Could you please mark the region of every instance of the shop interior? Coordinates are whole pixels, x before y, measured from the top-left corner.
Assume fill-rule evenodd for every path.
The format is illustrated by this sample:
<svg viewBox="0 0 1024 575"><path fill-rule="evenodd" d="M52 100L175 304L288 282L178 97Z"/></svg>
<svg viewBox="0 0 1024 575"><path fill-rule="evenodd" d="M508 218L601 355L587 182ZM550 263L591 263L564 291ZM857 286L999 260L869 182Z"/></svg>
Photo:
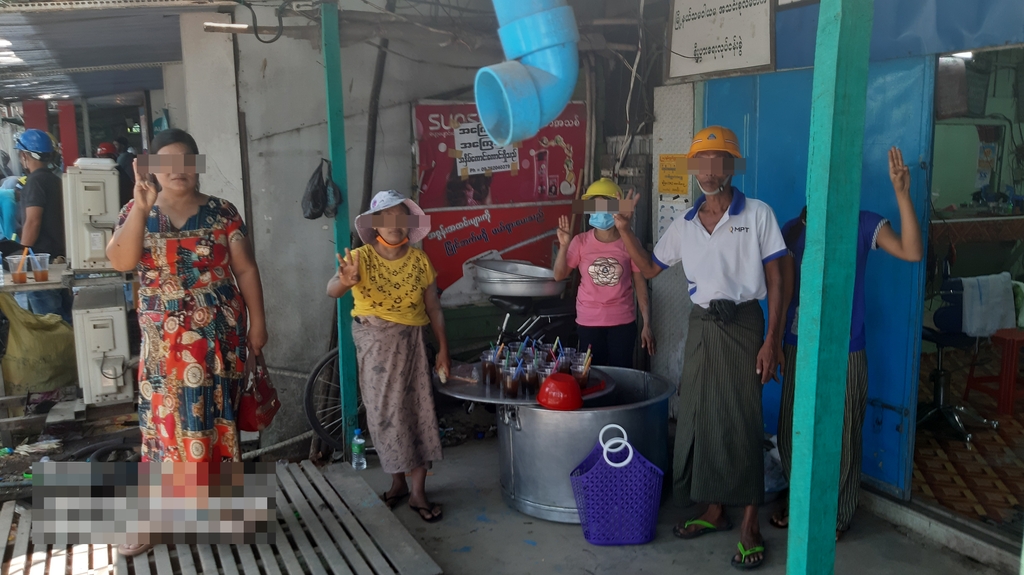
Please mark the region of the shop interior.
<svg viewBox="0 0 1024 575"><path fill-rule="evenodd" d="M964 333L962 278L1008 273L1014 282L1024 280L1024 88L1024 46L990 51L954 54L939 59L935 89L935 112L924 324L912 490L915 501L936 505L962 518L982 522L1018 541L1024 532L1024 409L1016 399L1021 343L1008 338L973 338ZM1024 284L1014 287L1018 329L1024 294ZM941 411L925 422L923 419L937 404Z"/></svg>

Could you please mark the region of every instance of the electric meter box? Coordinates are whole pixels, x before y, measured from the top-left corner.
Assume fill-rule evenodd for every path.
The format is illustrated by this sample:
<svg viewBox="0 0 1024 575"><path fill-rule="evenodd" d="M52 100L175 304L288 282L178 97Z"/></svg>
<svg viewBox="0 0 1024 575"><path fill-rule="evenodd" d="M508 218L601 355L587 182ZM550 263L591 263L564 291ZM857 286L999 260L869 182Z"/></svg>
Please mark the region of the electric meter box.
<svg viewBox="0 0 1024 575"><path fill-rule="evenodd" d="M82 158L68 168L64 178L64 215L68 253L72 270L113 270L106 255L105 250L116 226L120 210L119 173L113 160L103 159Z"/></svg>
<svg viewBox="0 0 1024 575"><path fill-rule="evenodd" d="M79 383L83 390L84 402L88 405L97 405L134 399L133 378L129 368L130 358L125 298L122 286L82 288L75 298L72 311Z"/></svg>

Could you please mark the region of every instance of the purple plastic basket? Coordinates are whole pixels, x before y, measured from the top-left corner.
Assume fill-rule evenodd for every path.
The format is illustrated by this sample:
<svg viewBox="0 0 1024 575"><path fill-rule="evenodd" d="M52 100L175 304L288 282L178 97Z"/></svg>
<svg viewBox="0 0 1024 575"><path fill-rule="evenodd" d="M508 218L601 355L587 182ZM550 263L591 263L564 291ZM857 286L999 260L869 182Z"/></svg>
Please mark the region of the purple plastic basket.
<svg viewBox="0 0 1024 575"><path fill-rule="evenodd" d="M654 539L661 499L663 472L636 451L628 464L620 468L610 466L604 459L602 446L599 441L590 454L570 475L571 482L585 539L593 545L625 545L644 544ZM616 463L624 462L632 449L623 447L619 452L609 453L609 459Z"/></svg>

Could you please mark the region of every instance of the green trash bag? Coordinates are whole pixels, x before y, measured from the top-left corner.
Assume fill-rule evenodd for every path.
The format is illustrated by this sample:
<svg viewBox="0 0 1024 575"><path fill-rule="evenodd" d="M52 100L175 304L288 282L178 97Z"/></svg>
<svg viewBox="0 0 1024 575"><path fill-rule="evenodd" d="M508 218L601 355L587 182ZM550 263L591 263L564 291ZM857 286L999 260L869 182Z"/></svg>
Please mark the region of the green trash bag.
<svg viewBox="0 0 1024 575"><path fill-rule="evenodd" d="M6 351L1 363L6 395L11 396L25 395L31 392L54 391L77 381L77 369L73 328L55 314L43 316L33 314L19 306L11 294L0 292L0 311L8 318L10 325Z"/></svg>

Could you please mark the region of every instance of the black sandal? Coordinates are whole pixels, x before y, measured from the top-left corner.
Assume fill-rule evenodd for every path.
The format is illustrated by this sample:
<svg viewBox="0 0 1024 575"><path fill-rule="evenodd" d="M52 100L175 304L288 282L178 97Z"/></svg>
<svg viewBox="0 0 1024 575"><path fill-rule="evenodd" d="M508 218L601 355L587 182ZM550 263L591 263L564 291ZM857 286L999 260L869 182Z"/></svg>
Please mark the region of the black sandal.
<svg viewBox="0 0 1024 575"><path fill-rule="evenodd" d="M771 516L769 520L770 525L776 528L781 529L788 529L789 523L789 514L783 515L776 513Z"/></svg>
<svg viewBox="0 0 1024 575"><path fill-rule="evenodd" d="M443 516L443 510L435 504L431 504L430 508L411 505L409 507L417 513L424 522L433 523L439 521ZM439 510L438 514L434 516L434 510L435 508ZM425 517L422 512L426 512L431 517Z"/></svg>
<svg viewBox="0 0 1024 575"><path fill-rule="evenodd" d="M380 495L380 498L388 508L393 510L396 505L410 495L410 491L400 495L388 496L386 491Z"/></svg>

